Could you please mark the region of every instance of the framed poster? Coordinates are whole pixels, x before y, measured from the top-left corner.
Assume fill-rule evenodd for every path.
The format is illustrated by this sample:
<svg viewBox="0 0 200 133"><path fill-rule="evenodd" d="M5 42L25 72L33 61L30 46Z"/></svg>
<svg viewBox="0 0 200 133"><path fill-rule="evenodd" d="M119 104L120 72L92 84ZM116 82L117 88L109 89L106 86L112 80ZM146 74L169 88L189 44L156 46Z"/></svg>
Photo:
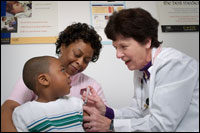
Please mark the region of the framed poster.
<svg viewBox="0 0 200 133"><path fill-rule="evenodd" d="M56 39L57 39L58 29L58 6L57 1L1 1L1 44L32 44L51 43L55 43Z"/></svg>
<svg viewBox="0 0 200 133"><path fill-rule="evenodd" d="M199 1L158 1L157 4L158 13L160 21L159 21L161 26L162 32L194 32L199 31Z"/></svg>
<svg viewBox="0 0 200 133"><path fill-rule="evenodd" d="M109 20L109 17L114 11L118 11L125 8L125 1L90 1L91 20L91 24L92 24L94 28L102 38L102 44L112 44L112 41L108 39L107 38L104 32L104 29L106 25L108 20Z"/></svg>

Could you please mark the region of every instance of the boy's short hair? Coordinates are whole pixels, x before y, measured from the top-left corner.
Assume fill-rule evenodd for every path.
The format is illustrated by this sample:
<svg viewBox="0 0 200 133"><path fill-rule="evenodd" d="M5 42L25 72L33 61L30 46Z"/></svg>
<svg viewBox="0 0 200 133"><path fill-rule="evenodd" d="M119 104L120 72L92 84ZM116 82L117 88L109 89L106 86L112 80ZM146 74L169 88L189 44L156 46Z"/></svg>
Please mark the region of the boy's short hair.
<svg viewBox="0 0 200 133"><path fill-rule="evenodd" d="M30 89L34 91L35 87L36 87L36 83L38 75L43 73L47 73L49 72L50 58L53 58L49 56L40 56L38 57L34 57L28 60L25 64L23 70L23 80L26 86Z"/></svg>

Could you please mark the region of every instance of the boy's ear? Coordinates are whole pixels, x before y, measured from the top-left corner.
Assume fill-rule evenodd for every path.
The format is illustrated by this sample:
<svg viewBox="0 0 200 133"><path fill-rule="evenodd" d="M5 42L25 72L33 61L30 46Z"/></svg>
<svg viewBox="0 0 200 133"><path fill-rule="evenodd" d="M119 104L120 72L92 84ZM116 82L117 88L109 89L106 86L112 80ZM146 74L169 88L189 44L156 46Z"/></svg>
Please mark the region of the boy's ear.
<svg viewBox="0 0 200 133"><path fill-rule="evenodd" d="M45 73L46 74L42 74L38 75L38 80L39 84L46 86L50 84L50 79L49 75Z"/></svg>

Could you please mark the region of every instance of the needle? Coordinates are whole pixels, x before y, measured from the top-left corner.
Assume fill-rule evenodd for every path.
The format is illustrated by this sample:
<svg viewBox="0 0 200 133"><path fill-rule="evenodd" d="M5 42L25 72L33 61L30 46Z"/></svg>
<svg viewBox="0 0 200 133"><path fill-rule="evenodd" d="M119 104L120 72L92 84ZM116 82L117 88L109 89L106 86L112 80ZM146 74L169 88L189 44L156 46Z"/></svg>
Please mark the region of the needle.
<svg viewBox="0 0 200 133"><path fill-rule="evenodd" d="M86 96L85 100L83 105L86 105L88 100L87 98L89 93L89 87L87 87Z"/></svg>

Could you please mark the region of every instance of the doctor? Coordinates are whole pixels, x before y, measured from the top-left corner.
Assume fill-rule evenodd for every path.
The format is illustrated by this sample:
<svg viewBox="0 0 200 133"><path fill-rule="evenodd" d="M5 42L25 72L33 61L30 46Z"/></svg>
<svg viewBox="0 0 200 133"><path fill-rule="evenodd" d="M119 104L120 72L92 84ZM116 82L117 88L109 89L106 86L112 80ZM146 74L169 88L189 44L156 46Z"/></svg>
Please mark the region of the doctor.
<svg viewBox="0 0 200 133"><path fill-rule="evenodd" d="M132 99L132 103L129 107L125 107L120 109L116 109L106 106L98 96L92 87L90 90L92 94L87 98L89 99L88 103L93 104L93 107L89 106L84 106L84 110L88 112L91 115L84 117L86 131L120 131L124 132L137 131L158 132L163 131L174 132L183 131L185 132L190 131L199 132L199 63L192 58L172 48L165 48L160 46L161 42L157 41L158 35L158 21L153 18L150 13L140 8L133 8L131 9L125 9L113 14L110 18L105 29L105 33L109 39L113 40L113 45L116 50L116 56L123 61L129 70L134 72L134 95ZM121 98L125 97L122 93ZM85 93L82 98L85 99ZM125 89L124 87L119 89Z"/></svg>

